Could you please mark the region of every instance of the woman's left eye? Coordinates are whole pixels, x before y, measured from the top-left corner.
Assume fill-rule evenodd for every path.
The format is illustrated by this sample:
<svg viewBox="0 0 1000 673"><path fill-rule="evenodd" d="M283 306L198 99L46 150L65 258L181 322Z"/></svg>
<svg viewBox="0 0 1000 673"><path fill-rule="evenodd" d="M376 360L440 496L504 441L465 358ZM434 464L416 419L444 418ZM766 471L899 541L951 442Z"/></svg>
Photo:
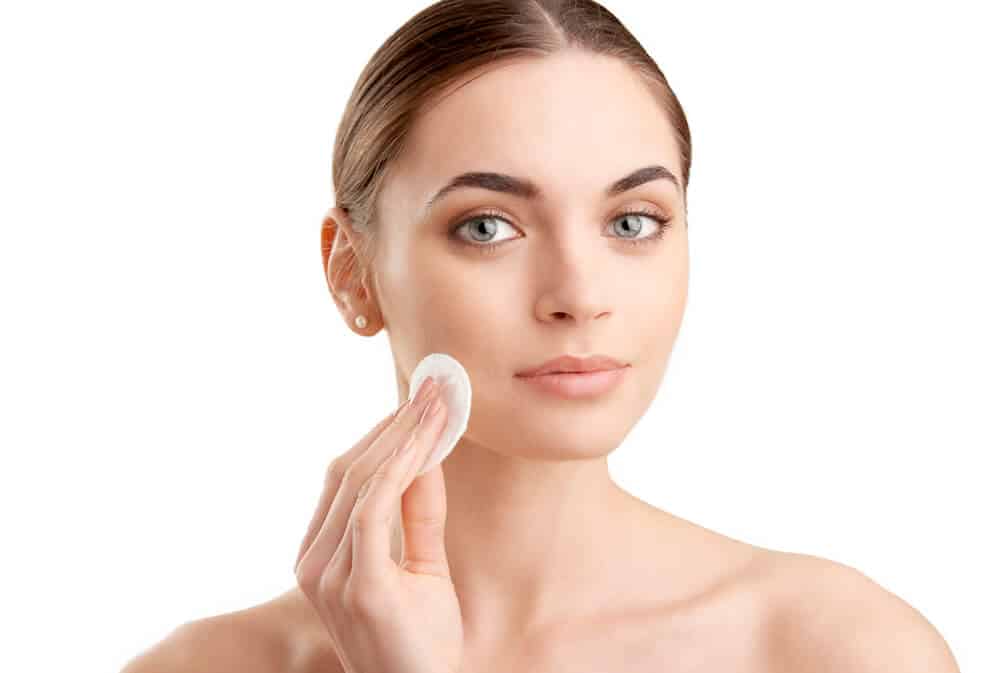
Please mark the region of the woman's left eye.
<svg viewBox="0 0 1000 673"><path fill-rule="evenodd" d="M663 238L667 229L671 226L672 218L664 216L657 211L644 208L638 208L617 214L612 218L611 225L612 229L621 229L616 226L619 221L632 222L623 226L626 231L639 232L642 228L642 218L650 219L656 223L656 229L652 234L640 237L637 233L629 234L619 237L626 243L630 245L637 245L654 242ZM500 212L493 210L487 210L472 216L464 220L452 229L453 235L467 225L481 221L500 220L510 225L509 221ZM478 249L484 254L492 252L511 238L497 243L469 243L464 237L459 237L460 242ZM496 231L495 225L492 232L487 232L487 237Z"/></svg>
<svg viewBox="0 0 1000 673"><path fill-rule="evenodd" d="M638 209L619 214L614 217L612 221L613 226L617 220L636 216L650 218L657 223L657 228L651 235L640 238L630 237L636 240L626 240L624 242L634 245L651 242L662 238L671 224L671 218L662 216L658 212L644 209Z"/></svg>

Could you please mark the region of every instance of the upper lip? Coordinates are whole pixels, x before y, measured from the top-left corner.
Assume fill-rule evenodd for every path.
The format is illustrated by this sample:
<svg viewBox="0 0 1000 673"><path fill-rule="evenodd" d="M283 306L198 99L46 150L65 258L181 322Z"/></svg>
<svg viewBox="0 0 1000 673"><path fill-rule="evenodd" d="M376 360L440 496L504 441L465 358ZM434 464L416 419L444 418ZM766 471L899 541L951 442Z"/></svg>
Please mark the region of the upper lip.
<svg viewBox="0 0 1000 673"><path fill-rule="evenodd" d="M518 372L517 376L536 376L556 372L586 372L621 368L627 365L607 355L598 354L585 357L578 357L570 355L564 355L551 359L539 366Z"/></svg>

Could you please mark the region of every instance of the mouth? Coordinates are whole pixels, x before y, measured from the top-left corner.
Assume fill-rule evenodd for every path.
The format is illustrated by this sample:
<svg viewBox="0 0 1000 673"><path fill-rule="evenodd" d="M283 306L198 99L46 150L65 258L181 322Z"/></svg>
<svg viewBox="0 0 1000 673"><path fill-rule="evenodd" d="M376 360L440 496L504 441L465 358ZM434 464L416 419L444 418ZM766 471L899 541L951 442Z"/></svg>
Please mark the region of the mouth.
<svg viewBox="0 0 1000 673"><path fill-rule="evenodd" d="M531 375L520 375L529 378L532 377L554 376L561 375L583 375L614 371L618 369L622 369L625 367L616 367L614 368L597 369L586 371L573 371L569 370L559 371L554 371Z"/></svg>
<svg viewBox="0 0 1000 673"><path fill-rule="evenodd" d="M630 365L615 368L573 372L567 371L551 372L527 376L520 374L517 378L527 383L540 392L568 399L592 398L606 394L618 386L625 377Z"/></svg>
<svg viewBox="0 0 1000 673"><path fill-rule="evenodd" d="M537 366L517 372L516 376L529 377L558 373L586 373L615 370L629 365L610 356L601 354L595 354L585 357L566 354L551 359Z"/></svg>

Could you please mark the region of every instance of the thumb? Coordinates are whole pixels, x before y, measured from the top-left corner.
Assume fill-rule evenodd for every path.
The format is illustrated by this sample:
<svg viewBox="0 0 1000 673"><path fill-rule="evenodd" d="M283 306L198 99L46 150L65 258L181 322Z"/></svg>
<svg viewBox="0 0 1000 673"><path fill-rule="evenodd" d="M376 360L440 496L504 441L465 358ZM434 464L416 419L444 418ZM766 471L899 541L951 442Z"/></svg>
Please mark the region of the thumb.
<svg viewBox="0 0 1000 673"><path fill-rule="evenodd" d="M408 489L403 493L401 501L400 519L403 541L400 567L417 573L437 575L450 578L450 570L447 559L445 543L445 526L447 510L446 490L442 467L440 463L422 475L415 477Z"/></svg>

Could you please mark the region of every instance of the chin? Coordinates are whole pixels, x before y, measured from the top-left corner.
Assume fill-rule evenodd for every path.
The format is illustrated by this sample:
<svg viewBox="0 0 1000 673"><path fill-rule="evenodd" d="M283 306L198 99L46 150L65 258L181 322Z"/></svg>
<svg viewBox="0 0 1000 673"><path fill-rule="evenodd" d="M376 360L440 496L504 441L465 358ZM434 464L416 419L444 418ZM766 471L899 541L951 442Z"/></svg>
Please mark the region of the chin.
<svg viewBox="0 0 1000 673"><path fill-rule="evenodd" d="M634 420L617 418L609 415L603 423L594 422L592 409L586 423L568 419L560 422L559 413L535 407L518 414L513 422L509 416L497 416L504 419L502 423L490 423L485 426L471 418L465 437L471 442L503 455L531 460L553 461L598 459L608 455L618 447L634 424Z"/></svg>

